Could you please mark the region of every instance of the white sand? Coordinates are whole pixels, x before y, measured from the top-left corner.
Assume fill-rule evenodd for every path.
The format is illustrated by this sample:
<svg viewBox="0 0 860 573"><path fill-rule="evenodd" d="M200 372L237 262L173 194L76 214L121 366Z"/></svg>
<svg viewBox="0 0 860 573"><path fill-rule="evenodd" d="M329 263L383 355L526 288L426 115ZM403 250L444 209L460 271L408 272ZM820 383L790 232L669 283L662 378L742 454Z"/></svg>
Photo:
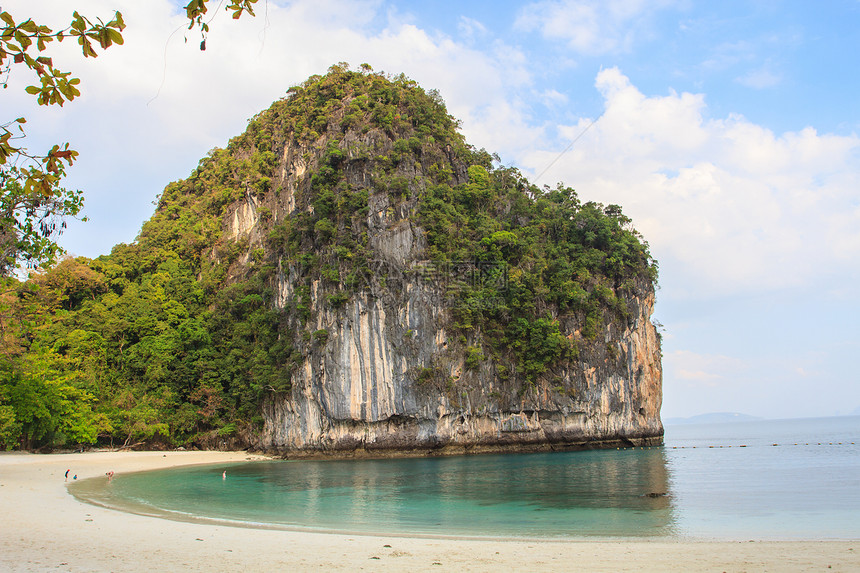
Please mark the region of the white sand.
<svg viewBox="0 0 860 573"><path fill-rule="evenodd" d="M860 541L751 542L611 541L528 542L357 536L264 530L181 522L129 514L80 503L66 491L63 474L68 467L81 478L104 476L106 471L125 472L189 464L240 461L253 457L243 452L100 452L96 453L53 455L0 454L0 571L326 571L330 570L401 571L639 571L860 571Z"/></svg>

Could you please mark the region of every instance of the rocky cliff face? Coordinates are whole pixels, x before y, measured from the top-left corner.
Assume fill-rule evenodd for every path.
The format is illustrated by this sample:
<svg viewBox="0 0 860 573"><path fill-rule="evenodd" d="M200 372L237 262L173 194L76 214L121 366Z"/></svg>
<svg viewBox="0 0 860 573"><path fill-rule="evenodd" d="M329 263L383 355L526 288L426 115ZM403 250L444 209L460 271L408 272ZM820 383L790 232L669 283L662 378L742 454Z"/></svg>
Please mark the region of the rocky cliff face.
<svg viewBox="0 0 860 573"><path fill-rule="evenodd" d="M663 430L659 415L662 377L659 339L650 318L655 297L650 288L628 301L633 316L621 332L612 332L612 324L599 342L573 367L560 373L567 383L564 387L537 386L519 395L517 385L499 380L491 363L467 372L462 357L446 351L445 310L432 302L437 299L423 285L404 285L403 290L390 301L363 294L338 313L320 313L315 326L328 329L328 340L314 350L295 375L291 394L270 397L263 405L265 424L262 441L263 448L293 454L327 452L382 454L388 452L434 453L606 447L620 445L648 445L661 443ZM447 386L434 381L422 383L415 376L416 365L442 363ZM576 338L578 333L571 324L569 336Z"/></svg>
<svg viewBox="0 0 860 573"><path fill-rule="evenodd" d="M480 312L493 316L496 331L478 320L465 326L458 313L457 285L480 272L478 260L442 260L432 254L421 212L428 189L443 185L450 190L476 183L468 162L455 145L417 143L413 124L404 129L353 126L348 120L360 96L341 96L320 134L302 139L293 131L272 145L277 155L267 194L250 191L226 211L223 237L245 247L228 274L235 278L248 274L256 253L265 252L272 265L272 304L288 316L298 360L293 363L290 390L267 392L262 403L263 427L259 447L288 455L339 454L441 453L602 447L661 443L663 430L660 418L662 370L659 336L650 320L654 304L653 281L640 273L605 290L601 300L612 300L616 310L538 302L533 314L552 324L570 358L546 360L538 375L525 376L507 350L516 341L498 342L500 328L515 318L506 297L507 279L495 277L495 295ZM325 171L336 198L368 193L362 210L337 217L328 213L320 181ZM332 249L363 248L367 262L360 273L351 272L349 289L338 283L347 275L343 254L338 263L330 255ZM491 264L519 277L523 255L498 255ZM279 226L291 225L294 250L273 245L270 237ZM528 224L527 216L511 217L497 228L510 235ZM595 285L595 271L580 273L584 293ZM329 269L328 279L307 270L310 264ZM329 265L297 254L295 244ZM498 207L505 216L517 207L508 199L509 205ZM296 234L301 225L317 234ZM331 238L332 234L354 237L347 241ZM517 200L530 201L535 198L522 193ZM531 358L526 352L518 358L520 364Z"/></svg>

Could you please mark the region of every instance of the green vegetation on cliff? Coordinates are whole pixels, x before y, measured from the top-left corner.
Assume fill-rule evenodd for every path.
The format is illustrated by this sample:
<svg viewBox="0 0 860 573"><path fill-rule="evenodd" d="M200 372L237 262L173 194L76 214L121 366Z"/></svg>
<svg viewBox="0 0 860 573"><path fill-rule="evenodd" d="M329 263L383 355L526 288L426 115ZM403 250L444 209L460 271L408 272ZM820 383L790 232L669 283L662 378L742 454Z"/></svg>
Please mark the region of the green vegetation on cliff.
<svg viewBox="0 0 860 573"><path fill-rule="evenodd" d="M311 319L321 312L340 313L360 293L378 296L409 281L430 279L446 306L452 340L447 351L461 354L467 371L492 360L496 374L526 386L548 379L556 368L577 357L577 342L561 333L560 321L575 321L584 341L594 340L604 323L627 320L627 295L656 279L656 264L619 206L581 203L573 189L533 187L516 169L494 166L492 155L467 145L438 95L403 76L391 77L370 70L352 71L342 63L298 86L250 121L246 132L208 154L186 180L168 184L134 244L116 246L110 254L93 260L68 258L21 284L11 280L0 295L0 446L29 448L100 442L214 446L226 439L242 439L261 425L261 403L266 394L290 391L292 374L310 353L325 347L329 334ZM421 257L394 267L380 264L380 253L371 241L380 226L420 228ZM440 375L432 364L416 364L416 384L426 383Z"/></svg>

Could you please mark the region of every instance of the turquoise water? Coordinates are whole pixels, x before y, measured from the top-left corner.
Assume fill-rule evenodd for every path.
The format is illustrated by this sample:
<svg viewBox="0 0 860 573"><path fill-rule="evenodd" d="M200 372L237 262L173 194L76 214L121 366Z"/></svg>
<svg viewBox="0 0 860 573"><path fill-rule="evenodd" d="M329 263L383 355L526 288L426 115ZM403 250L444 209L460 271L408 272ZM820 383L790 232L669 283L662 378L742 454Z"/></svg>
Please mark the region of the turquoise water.
<svg viewBox="0 0 860 573"><path fill-rule="evenodd" d="M344 461L278 461L189 467L117 476L109 483L103 479L86 480L69 488L84 500L132 511L181 519L205 519L246 525L358 533L560 538L583 537L679 537L735 539L860 538L860 416L811 420L773 421L717 425L669 426L664 447L558 453Z"/></svg>

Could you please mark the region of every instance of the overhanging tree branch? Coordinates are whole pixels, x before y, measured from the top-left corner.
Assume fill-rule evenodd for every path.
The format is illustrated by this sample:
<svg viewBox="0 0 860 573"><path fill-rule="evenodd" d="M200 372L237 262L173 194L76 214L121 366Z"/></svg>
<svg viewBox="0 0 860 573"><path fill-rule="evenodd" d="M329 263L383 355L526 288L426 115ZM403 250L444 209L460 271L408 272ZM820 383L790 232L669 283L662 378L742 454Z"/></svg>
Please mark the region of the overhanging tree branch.
<svg viewBox="0 0 860 573"><path fill-rule="evenodd" d="M60 182L79 154L66 143L55 145L45 154L32 153L18 142L25 139L24 117L0 123L0 277L10 276L19 265L34 268L44 264L51 264L62 250L55 242L55 238L65 227L64 218L77 215L84 205L81 191L70 191L60 186ZM117 11L112 19L105 24L101 19L91 20L75 11L68 26L58 31L29 19L17 24L10 12L0 11L0 82L5 89L13 68L24 67L33 72L38 83L25 87L26 92L36 97L40 105L63 105L79 96L79 79L54 66L52 57L46 53L52 42L74 38L81 48L83 57L98 57L98 50L125 43L122 34L126 26L121 13ZM202 19L208 12L208 0L191 0L185 7L190 30L198 26L205 37L210 25ZM254 15L253 5L259 0L229 0L225 8L237 20L245 13Z"/></svg>

